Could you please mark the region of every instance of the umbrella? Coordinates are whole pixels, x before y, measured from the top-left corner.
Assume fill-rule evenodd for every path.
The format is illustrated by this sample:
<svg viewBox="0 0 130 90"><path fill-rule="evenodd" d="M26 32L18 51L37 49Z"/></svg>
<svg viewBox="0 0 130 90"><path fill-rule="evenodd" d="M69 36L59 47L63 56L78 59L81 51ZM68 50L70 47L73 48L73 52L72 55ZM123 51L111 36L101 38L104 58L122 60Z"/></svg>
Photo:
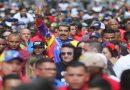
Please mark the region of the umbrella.
<svg viewBox="0 0 130 90"><path fill-rule="evenodd" d="M125 56L123 56L120 58L118 60L115 64L113 68L113 70L114 70L117 77L118 78L120 79L121 75L124 70L130 69L130 54L129 54Z"/></svg>

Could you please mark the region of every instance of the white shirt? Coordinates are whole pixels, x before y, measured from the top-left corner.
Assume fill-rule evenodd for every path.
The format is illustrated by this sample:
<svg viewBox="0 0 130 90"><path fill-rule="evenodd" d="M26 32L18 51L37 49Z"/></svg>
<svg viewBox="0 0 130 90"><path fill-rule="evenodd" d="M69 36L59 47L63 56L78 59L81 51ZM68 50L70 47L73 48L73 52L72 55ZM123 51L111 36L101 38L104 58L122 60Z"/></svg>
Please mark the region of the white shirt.
<svg viewBox="0 0 130 90"><path fill-rule="evenodd" d="M14 18L18 19L19 22L23 22L23 23L27 24L31 22L34 22L34 19L32 15L28 13L26 13L27 17L21 17L20 13L16 13L14 16Z"/></svg>

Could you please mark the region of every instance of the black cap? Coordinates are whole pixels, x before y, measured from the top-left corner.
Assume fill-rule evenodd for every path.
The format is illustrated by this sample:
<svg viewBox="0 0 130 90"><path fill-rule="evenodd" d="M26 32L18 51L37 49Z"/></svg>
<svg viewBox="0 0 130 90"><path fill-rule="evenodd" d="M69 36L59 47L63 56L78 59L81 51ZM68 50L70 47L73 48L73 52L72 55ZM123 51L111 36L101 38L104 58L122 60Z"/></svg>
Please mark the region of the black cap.
<svg viewBox="0 0 130 90"><path fill-rule="evenodd" d="M35 41L33 44L33 48L38 47L46 48L45 47L45 43L40 41Z"/></svg>

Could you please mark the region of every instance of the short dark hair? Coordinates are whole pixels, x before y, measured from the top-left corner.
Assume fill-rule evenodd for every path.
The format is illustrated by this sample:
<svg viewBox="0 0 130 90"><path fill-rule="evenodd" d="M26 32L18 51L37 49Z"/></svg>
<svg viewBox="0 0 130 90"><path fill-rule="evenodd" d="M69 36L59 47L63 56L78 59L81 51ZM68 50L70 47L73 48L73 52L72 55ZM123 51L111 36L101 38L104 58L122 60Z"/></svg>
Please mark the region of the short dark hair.
<svg viewBox="0 0 130 90"><path fill-rule="evenodd" d="M130 90L130 69L129 69L127 70L126 70L122 73L121 78L120 84L121 88L121 90Z"/></svg>
<svg viewBox="0 0 130 90"><path fill-rule="evenodd" d="M61 48L67 47L70 48L74 49L75 47L71 44L63 44Z"/></svg>
<svg viewBox="0 0 130 90"><path fill-rule="evenodd" d="M67 66L66 69L66 71L68 67L75 67L73 68L79 67L83 67L85 70L86 72L86 67L84 63L77 61L72 61L74 62L70 62Z"/></svg>
<svg viewBox="0 0 130 90"><path fill-rule="evenodd" d="M3 83L2 81L3 87L4 85L7 79L8 80L13 79L17 79L21 80L20 76L16 74L7 74L9 75L5 75L2 79L3 79Z"/></svg>
<svg viewBox="0 0 130 90"><path fill-rule="evenodd" d="M69 32L70 30L70 25L65 22L61 22L60 24L59 22L58 28L61 26L68 27Z"/></svg>
<svg viewBox="0 0 130 90"><path fill-rule="evenodd" d="M37 61L36 62L35 68L38 68L42 63L51 62L49 63L54 63L54 61L50 58L42 58Z"/></svg>
<svg viewBox="0 0 130 90"><path fill-rule="evenodd" d="M130 37L130 31L126 31L128 32L125 32L124 37L127 42Z"/></svg>
<svg viewBox="0 0 130 90"><path fill-rule="evenodd" d="M98 75L94 77L90 80L88 87L89 85L89 88L100 88L100 90L111 90L111 86L109 82L101 77L102 76Z"/></svg>
<svg viewBox="0 0 130 90"><path fill-rule="evenodd" d="M32 82L27 84L23 84L13 89L14 90L55 90L52 84L52 83L45 79L41 78L37 79L39 80L35 80L35 82Z"/></svg>
<svg viewBox="0 0 130 90"><path fill-rule="evenodd" d="M109 28L107 28L103 30L101 34L102 37L105 33L115 33L115 31Z"/></svg>

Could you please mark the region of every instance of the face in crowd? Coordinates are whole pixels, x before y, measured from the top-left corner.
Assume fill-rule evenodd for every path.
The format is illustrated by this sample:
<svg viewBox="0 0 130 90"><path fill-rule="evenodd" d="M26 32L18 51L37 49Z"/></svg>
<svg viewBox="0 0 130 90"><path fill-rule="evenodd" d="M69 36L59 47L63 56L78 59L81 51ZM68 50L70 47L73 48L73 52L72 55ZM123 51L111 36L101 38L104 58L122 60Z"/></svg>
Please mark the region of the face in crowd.
<svg viewBox="0 0 130 90"><path fill-rule="evenodd" d="M81 90L79 89L83 88L84 84L86 86L88 85L85 83L87 83L89 79L89 75L86 71L86 68L83 66L78 66L74 67L72 66L68 66L66 70L65 79L69 86L72 90ZM84 90L86 90L85 88Z"/></svg>
<svg viewBox="0 0 130 90"><path fill-rule="evenodd" d="M25 16L27 12L26 8L22 7L21 6L20 13L22 16Z"/></svg>
<svg viewBox="0 0 130 90"><path fill-rule="evenodd" d="M69 27L67 26L59 26L59 38L63 41L64 41L68 38L69 34Z"/></svg>
<svg viewBox="0 0 130 90"><path fill-rule="evenodd" d="M64 60L62 61L67 63L73 60L74 54L74 49L69 47L64 47L62 48L61 49L61 59Z"/></svg>
<svg viewBox="0 0 130 90"><path fill-rule="evenodd" d="M26 42L29 41L30 37L31 37L31 33L29 29L23 29L20 31L21 39Z"/></svg>
<svg viewBox="0 0 130 90"><path fill-rule="evenodd" d="M108 22L109 27L113 30L118 30L119 24L118 26L118 22L114 19L110 19Z"/></svg>
<svg viewBox="0 0 130 90"><path fill-rule="evenodd" d="M7 39L7 46L9 49L16 50L20 48L20 36L17 34L10 34Z"/></svg>
<svg viewBox="0 0 130 90"><path fill-rule="evenodd" d="M0 52L1 54L4 50L6 46L6 43L4 39L0 38Z"/></svg>
<svg viewBox="0 0 130 90"><path fill-rule="evenodd" d="M36 70L36 75L39 77L49 79L47 80L53 81L55 79L57 71L56 72L56 67L55 63L51 62L43 62L37 65L39 66L36 66L36 68L35 72Z"/></svg>
<svg viewBox="0 0 130 90"><path fill-rule="evenodd" d="M12 60L7 62L6 61L2 62L1 67L3 75L13 74L11 73L15 74L18 74L19 75L22 69L22 67L23 63L17 59Z"/></svg>
<svg viewBox="0 0 130 90"><path fill-rule="evenodd" d="M14 74L8 74L10 75L5 75L3 78L3 86L4 90L11 90L12 88L16 88L18 86L22 84L22 80L21 79L18 75Z"/></svg>
<svg viewBox="0 0 130 90"><path fill-rule="evenodd" d="M76 34L76 29L77 31L76 26L72 25L71 27L70 25L70 35L73 36Z"/></svg>
<svg viewBox="0 0 130 90"><path fill-rule="evenodd" d="M42 47L35 47L33 51L34 53L34 54L38 55L43 54L43 52L46 50Z"/></svg>
<svg viewBox="0 0 130 90"><path fill-rule="evenodd" d="M102 41L104 42L108 42L116 40L115 39L115 31L111 29L105 29L102 33Z"/></svg>

